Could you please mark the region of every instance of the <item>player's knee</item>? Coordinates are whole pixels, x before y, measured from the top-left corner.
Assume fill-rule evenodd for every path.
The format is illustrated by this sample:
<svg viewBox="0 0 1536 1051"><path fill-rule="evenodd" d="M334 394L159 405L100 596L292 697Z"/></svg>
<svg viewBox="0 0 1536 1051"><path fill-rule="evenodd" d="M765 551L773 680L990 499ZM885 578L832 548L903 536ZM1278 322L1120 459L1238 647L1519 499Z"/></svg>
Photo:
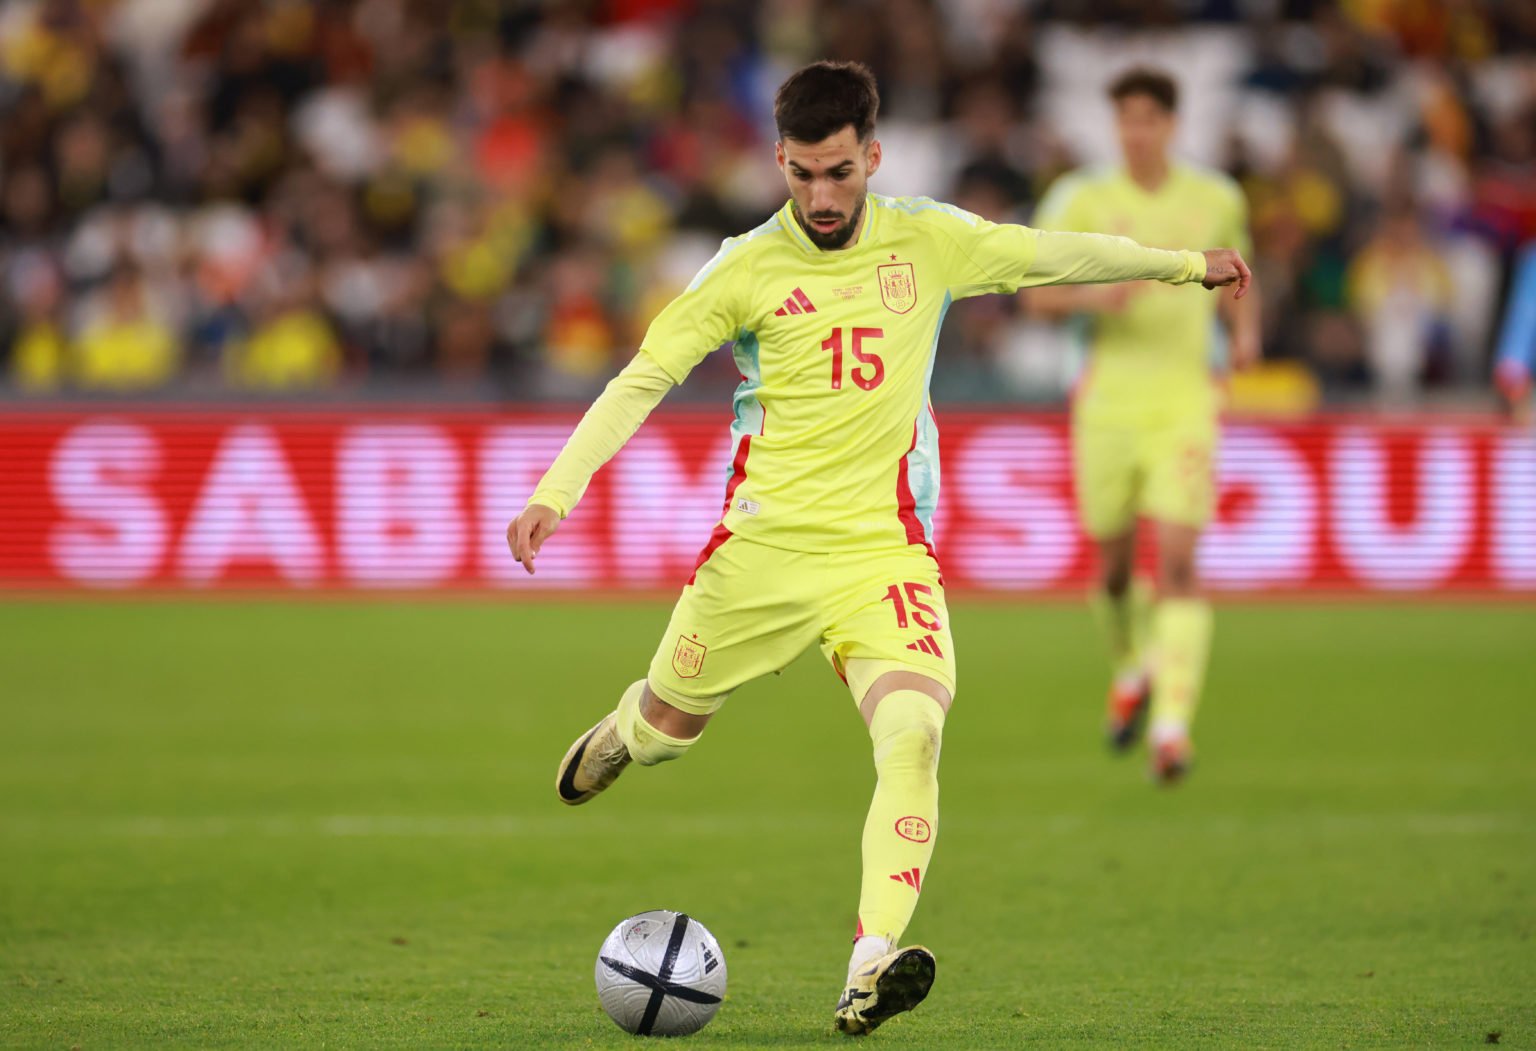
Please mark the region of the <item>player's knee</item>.
<svg viewBox="0 0 1536 1051"><path fill-rule="evenodd" d="M944 711L936 699L919 691L899 689L883 697L876 708L870 726L876 767L882 778L893 777L925 782L935 780L941 747Z"/></svg>
<svg viewBox="0 0 1536 1051"><path fill-rule="evenodd" d="M1164 559L1160 565L1159 578L1159 593L1167 597L1180 597L1194 594L1198 586L1198 575L1194 558L1181 556Z"/></svg>
<svg viewBox="0 0 1536 1051"><path fill-rule="evenodd" d="M1132 567L1128 564L1113 563L1105 565L1101 571L1100 580L1102 589L1111 599L1119 599L1127 593L1132 583Z"/></svg>
<svg viewBox="0 0 1536 1051"><path fill-rule="evenodd" d="M642 712L640 703L644 690L631 687L619 704L617 732L633 760L643 766L649 766L680 758L698 740L698 735L687 737L674 736L650 723Z"/></svg>
<svg viewBox="0 0 1536 1051"><path fill-rule="evenodd" d="M1100 586L1111 599L1118 599L1125 595L1132 585L1134 569L1133 548L1126 541L1105 542L1100 546L1099 573Z"/></svg>

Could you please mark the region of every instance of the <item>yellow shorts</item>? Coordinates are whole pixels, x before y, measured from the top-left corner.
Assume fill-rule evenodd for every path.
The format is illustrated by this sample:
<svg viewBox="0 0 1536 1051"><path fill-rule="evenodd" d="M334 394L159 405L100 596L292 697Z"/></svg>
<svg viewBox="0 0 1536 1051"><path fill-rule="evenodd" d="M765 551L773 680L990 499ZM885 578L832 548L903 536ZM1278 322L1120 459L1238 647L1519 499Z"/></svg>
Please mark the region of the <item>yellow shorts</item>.
<svg viewBox="0 0 1536 1051"><path fill-rule="evenodd" d="M766 673L781 671L815 642L841 677L851 659L878 661L931 677L955 692L955 656L939 566L922 545L865 552L818 554L789 551L731 535L711 551L681 595L649 670L649 686L659 698L690 713L707 714L717 710L735 688Z"/></svg>
<svg viewBox="0 0 1536 1051"><path fill-rule="evenodd" d="M1160 521L1203 528L1212 516L1215 500L1214 466L1219 430L1217 417L1202 413L1178 421L1154 425L1114 424L1073 419L1073 442L1076 495L1080 520L1086 533L1097 540L1122 536L1133 527L1139 515Z"/></svg>

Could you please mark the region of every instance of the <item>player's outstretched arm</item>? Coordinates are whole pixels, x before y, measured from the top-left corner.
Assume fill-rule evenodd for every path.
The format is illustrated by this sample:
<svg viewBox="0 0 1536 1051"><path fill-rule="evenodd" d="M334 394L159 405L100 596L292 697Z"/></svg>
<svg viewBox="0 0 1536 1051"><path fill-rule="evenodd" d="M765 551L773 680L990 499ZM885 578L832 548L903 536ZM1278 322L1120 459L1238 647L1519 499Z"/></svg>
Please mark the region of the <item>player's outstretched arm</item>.
<svg viewBox="0 0 1536 1051"><path fill-rule="evenodd" d="M1239 253L1230 249L1216 249L1205 252L1171 251L1149 248L1120 236L1052 231L1034 231L1034 255L1021 286L1074 285L1144 280L1153 280L1174 284L1199 282L1208 288L1236 285L1238 296L1245 294L1252 275Z"/></svg>
<svg viewBox="0 0 1536 1051"><path fill-rule="evenodd" d="M523 512L509 524L506 536L512 555L532 575L535 571L534 560L545 541L557 530L560 521L572 511L597 470L618 452L675 384L673 378L643 349L607 386L586 413L535 490Z"/></svg>

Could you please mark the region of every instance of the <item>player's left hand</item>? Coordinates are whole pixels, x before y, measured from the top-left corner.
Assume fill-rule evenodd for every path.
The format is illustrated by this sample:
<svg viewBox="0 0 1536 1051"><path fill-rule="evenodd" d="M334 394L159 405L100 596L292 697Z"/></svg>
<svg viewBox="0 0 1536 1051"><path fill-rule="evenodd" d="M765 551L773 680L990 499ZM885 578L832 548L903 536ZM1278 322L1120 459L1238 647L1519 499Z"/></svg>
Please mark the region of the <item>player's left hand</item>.
<svg viewBox="0 0 1536 1051"><path fill-rule="evenodd" d="M560 513L552 508L536 503L530 505L508 525L507 540L514 558L523 565L527 573L531 575L535 573L534 559L545 541L560 525Z"/></svg>
<svg viewBox="0 0 1536 1051"><path fill-rule="evenodd" d="M1243 259L1238 251L1230 249L1215 249L1203 251L1207 264L1207 274L1201 285L1207 289L1235 285L1234 299L1239 299L1245 295L1252 279L1251 270Z"/></svg>

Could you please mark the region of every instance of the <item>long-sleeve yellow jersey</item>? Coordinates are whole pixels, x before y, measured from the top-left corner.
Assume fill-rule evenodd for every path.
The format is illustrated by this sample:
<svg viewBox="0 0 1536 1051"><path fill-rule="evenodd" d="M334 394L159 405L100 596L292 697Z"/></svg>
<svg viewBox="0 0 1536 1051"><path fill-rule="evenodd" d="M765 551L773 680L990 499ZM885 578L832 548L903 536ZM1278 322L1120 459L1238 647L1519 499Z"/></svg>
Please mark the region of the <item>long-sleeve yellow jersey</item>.
<svg viewBox="0 0 1536 1051"><path fill-rule="evenodd" d="M1211 381L1218 298L1193 291L1153 285L1135 289L1123 311L1092 315L1084 330L1092 357L1074 403L1078 417L1124 423L1147 419L1183 418L1216 412L1216 392ZM1185 164L1174 164L1160 187L1147 192L1121 167L1090 168L1065 175L1050 187L1033 220L1041 229L1114 233L1157 247L1193 242L1213 248L1233 248L1251 258L1246 202L1239 186L1224 174Z"/></svg>
<svg viewBox="0 0 1536 1051"><path fill-rule="evenodd" d="M949 305L957 299L1045 284L1153 280L1176 284L1204 280L1206 262L1200 252L1152 250L1120 236L1050 232L990 221L936 200L869 195L857 240L841 250L821 250L805 235L789 202L762 226L727 241L687 288L654 319L636 358L595 403L530 500L568 514L596 469L618 450L665 391L658 373L679 384L708 353L730 341L742 380L734 396L733 449L719 529L770 545L803 552L857 551L929 543L940 480L938 429L927 397L940 327Z"/></svg>

